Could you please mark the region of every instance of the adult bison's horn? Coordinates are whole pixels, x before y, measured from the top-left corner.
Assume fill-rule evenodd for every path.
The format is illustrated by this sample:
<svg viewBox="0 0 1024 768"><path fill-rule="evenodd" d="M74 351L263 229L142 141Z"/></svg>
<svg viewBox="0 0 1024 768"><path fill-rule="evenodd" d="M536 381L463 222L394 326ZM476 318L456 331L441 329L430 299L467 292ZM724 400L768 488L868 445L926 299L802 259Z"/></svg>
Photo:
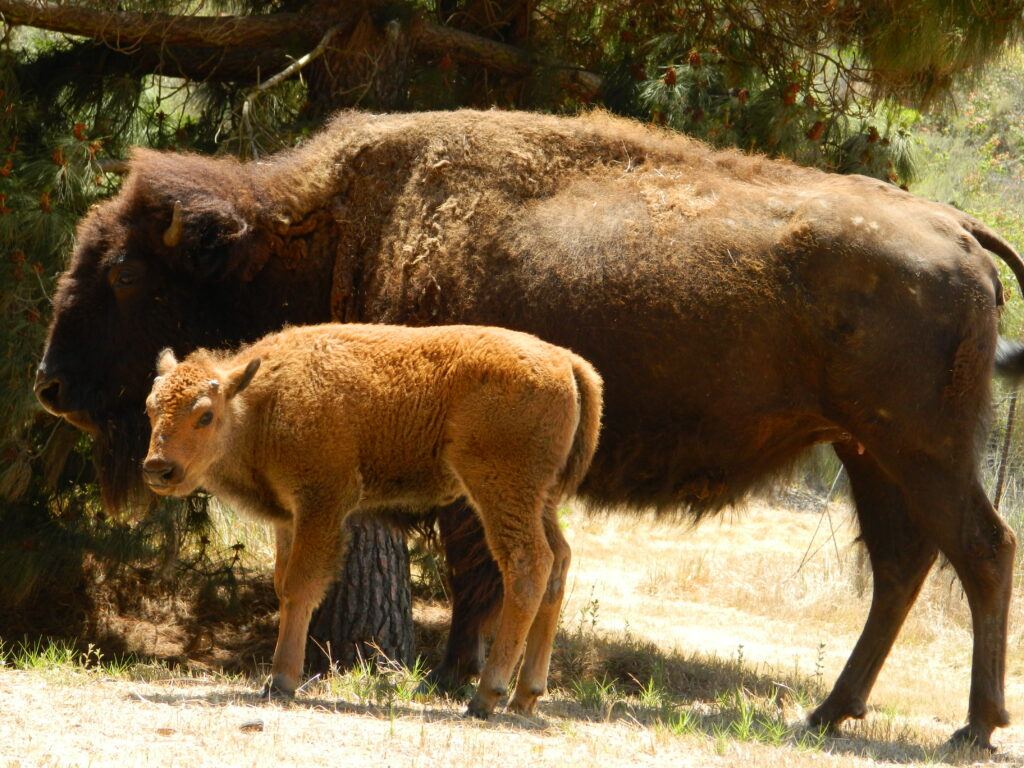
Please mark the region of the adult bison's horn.
<svg viewBox="0 0 1024 768"><path fill-rule="evenodd" d="M182 235L182 207L180 201L175 201L173 209L172 218L170 224L163 235L163 244L169 248L175 247L180 243Z"/></svg>

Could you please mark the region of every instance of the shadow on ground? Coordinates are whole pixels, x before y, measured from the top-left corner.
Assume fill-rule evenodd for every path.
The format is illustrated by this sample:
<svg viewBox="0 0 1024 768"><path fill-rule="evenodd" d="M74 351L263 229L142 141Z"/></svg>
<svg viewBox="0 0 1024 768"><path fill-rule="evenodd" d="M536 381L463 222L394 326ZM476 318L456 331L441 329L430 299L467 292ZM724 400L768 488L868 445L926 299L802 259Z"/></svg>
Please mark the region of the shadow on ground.
<svg viewBox="0 0 1024 768"><path fill-rule="evenodd" d="M574 626L563 627L556 641L551 673L551 695L542 700L536 719L500 713L484 726L544 730L552 719L595 723L623 721L639 727L711 740L751 742L855 756L900 764L938 761L964 765L982 759L1019 765L1019 756L985 753L943 745L940 734L929 735L891 713L872 712L865 722L851 725L835 736L819 733L801 726L804 716L827 692L822 677L775 670L743 659L741 649L731 658L669 651L630 635L608 635L595 629L596 622L582 615ZM276 599L269 579L247 582L230 607L214 600L185 599L111 607L100 626L83 635L104 649L107 658L126 654L145 663L242 675L242 680L221 677L210 683L196 677L186 688L135 695L151 702L181 707L197 701L209 706L259 705L261 681L272 655L277 623ZM376 717L413 717L431 722L463 722L463 704L442 696L396 696L397 676L382 674L369 686L345 676L374 675L373 670L355 670L315 684L286 706ZM427 668L440 662L447 626L447 610L443 605L421 603L417 605L416 647Z"/></svg>
<svg viewBox="0 0 1024 768"><path fill-rule="evenodd" d="M313 681L296 699L276 702L283 706L383 718L414 718L433 723L478 723L477 727L493 727L544 731L556 720L589 723L621 722L645 729L657 729L681 736L703 737L713 742L740 741L859 757L896 764L934 763L971 764L983 759L994 763L1019 764L1018 756L948 746L939 737L921 733L890 712L872 712L865 722L852 724L836 734L822 733L802 726L804 714L824 695L821 680L777 672L739 658L729 659L668 651L630 636L607 636L582 626L559 633L552 670L552 694L540 702L538 717L527 718L499 712L486 724L463 718L464 704L448 697L399 695L398 688L409 683L408 677L362 669L339 674L330 681ZM147 693L144 700L178 707L198 702L208 706L262 706L259 688L266 657L250 670L251 687L219 684L216 692L197 686L189 690ZM436 626L420 626L420 635L432 641L423 646L436 653L440 644ZM351 696L354 689L370 693ZM374 675L370 685L363 678Z"/></svg>

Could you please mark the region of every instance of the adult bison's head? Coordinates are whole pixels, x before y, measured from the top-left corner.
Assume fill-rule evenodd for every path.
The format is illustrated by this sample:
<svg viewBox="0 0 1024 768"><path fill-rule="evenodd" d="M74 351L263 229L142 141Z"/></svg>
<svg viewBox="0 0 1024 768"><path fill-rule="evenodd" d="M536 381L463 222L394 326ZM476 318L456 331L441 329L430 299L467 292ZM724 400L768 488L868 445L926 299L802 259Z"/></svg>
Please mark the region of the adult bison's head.
<svg viewBox="0 0 1024 768"><path fill-rule="evenodd" d="M92 433L96 439L97 461L104 498L111 507L121 507L142 490L140 466L150 432L144 409L158 351L169 346L182 355L197 346L222 346L253 337L251 311L242 305L239 288L266 259L266 244L255 225L259 213L246 169L236 162L189 155L138 152L133 159L131 172L120 195L94 208L79 225L77 244L66 273L60 278L54 300L54 313L35 385L36 396L47 410Z"/></svg>

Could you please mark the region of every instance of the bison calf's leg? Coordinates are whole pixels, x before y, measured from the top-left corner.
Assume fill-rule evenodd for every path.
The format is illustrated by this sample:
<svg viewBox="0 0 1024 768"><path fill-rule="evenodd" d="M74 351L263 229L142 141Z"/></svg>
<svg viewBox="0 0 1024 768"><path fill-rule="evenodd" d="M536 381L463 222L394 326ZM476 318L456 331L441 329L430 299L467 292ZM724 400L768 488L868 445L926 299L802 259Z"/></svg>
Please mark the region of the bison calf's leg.
<svg viewBox="0 0 1024 768"><path fill-rule="evenodd" d="M545 592L527 639L525 653L514 697L509 707L512 711L525 715L532 714L538 698L546 691L550 660L564 594L566 579L571 560L571 550L561 531L557 517L557 506L550 505L545 510L544 525L547 541L552 551L554 560Z"/></svg>
<svg viewBox="0 0 1024 768"><path fill-rule="evenodd" d="M278 524L275 528L275 536L276 554L274 574L274 583L275 593L279 601L283 599L283 591L284 577L287 567L292 544L292 524Z"/></svg>
<svg viewBox="0 0 1024 768"><path fill-rule="evenodd" d="M937 554L936 547L909 518L902 490L881 471L872 457L837 446L837 451L848 472L855 500L862 541L867 548L872 568L873 594L871 606L862 634L828 698L809 717L810 726L834 729L848 718L862 718L866 713L867 699L884 662Z"/></svg>
<svg viewBox="0 0 1024 768"><path fill-rule="evenodd" d="M288 552L279 587L280 611L278 638L272 665L272 676L267 694L276 692L292 696L300 683L303 666L307 633L312 613L323 597L333 578L342 551L341 512L345 507L334 499L322 499L318 497L317 502L302 504L296 512L291 534L291 546ZM279 537L279 562L281 557L280 546L283 538Z"/></svg>
<svg viewBox="0 0 1024 768"><path fill-rule="evenodd" d="M448 579L452 597L452 618L443 661L429 676L428 681L439 691L452 693L464 688L481 672L484 658L484 635L489 627L496 623L501 604L502 592L501 573L488 548L479 517L464 500L442 510L438 520L448 568Z"/></svg>
<svg viewBox="0 0 1024 768"><path fill-rule="evenodd" d="M516 494L485 487L478 490L467 477L466 483L479 509L488 543L503 575L504 593L499 625L481 674L478 689L469 704L467 714L486 719L507 690L513 670L522 655L528 634L541 604L553 564L554 558L547 541L541 517L542 498L516 498Z"/></svg>

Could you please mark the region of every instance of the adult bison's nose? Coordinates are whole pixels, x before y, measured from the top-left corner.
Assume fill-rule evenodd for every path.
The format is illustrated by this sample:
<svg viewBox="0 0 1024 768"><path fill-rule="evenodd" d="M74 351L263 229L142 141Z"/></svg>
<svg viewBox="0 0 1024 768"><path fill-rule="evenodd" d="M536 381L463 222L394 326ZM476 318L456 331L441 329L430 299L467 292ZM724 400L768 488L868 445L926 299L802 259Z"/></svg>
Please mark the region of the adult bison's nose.
<svg viewBox="0 0 1024 768"><path fill-rule="evenodd" d="M147 458L143 465L143 472L146 483L152 487L161 487L173 485L180 481L182 473L180 467L176 463L159 458Z"/></svg>
<svg viewBox="0 0 1024 768"><path fill-rule="evenodd" d="M35 395L43 407L52 414L60 416L67 410L65 401L67 390L66 380L58 373L51 372L44 361L38 368L34 388Z"/></svg>

